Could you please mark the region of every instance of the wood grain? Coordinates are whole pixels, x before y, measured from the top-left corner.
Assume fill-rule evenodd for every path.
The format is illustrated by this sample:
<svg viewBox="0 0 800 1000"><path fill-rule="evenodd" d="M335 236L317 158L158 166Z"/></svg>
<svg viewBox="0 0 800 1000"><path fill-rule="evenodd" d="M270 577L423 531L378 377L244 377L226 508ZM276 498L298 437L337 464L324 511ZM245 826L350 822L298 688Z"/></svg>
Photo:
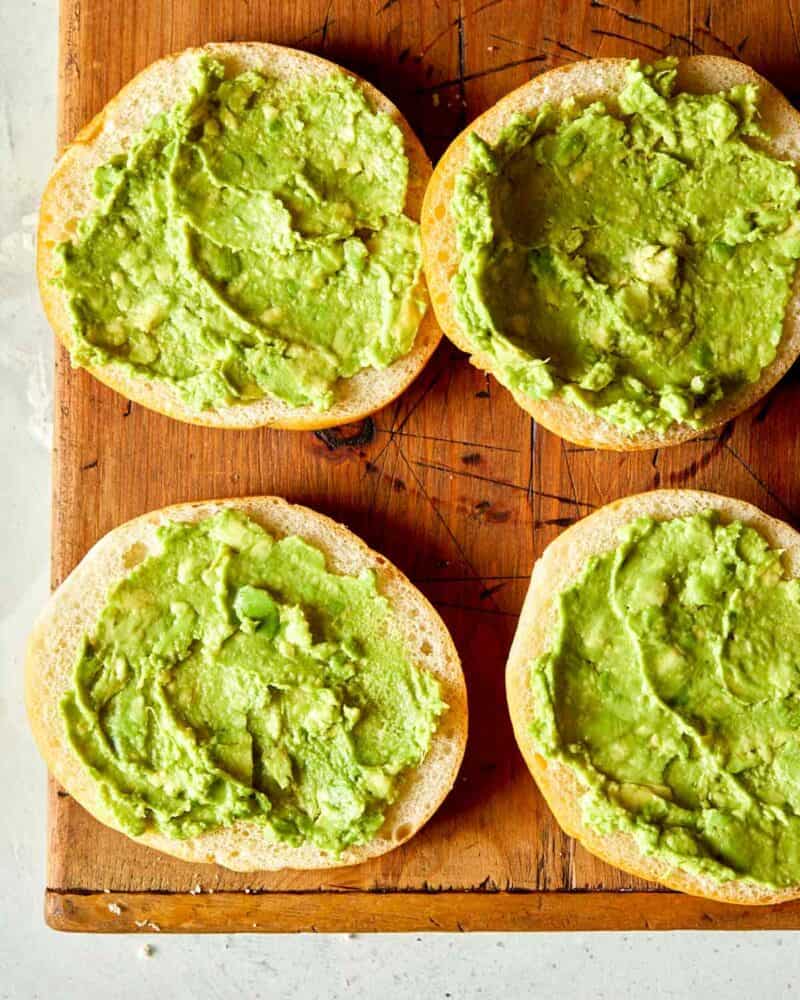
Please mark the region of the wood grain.
<svg viewBox="0 0 800 1000"><path fill-rule="evenodd" d="M493 892L405 893L372 894L363 892L313 893L270 893L256 894L222 893L203 898L189 894L49 894L47 902L48 925L64 931L115 933L203 933L223 928L228 932L338 932L344 928L353 932L386 932L520 930L572 931L577 930L755 929L768 930L796 929L800 921L800 903L761 907L736 907L672 893L572 892L522 893Z"/></svg>
<svg viewBox="0 0 800 1000"><path fill-rule="evenodd" d="M718 926L800 926L798 907L758 911L725 908L656 892L616 893L648 886L595 860L562 834L539 797L515 747L502 691L504 663L533 560L564 526L607 500L659 485L699 486L738 496L792 521L800 507L797 372L792 372L762 405L712 437L662 452L619 455L575 448L537 428L505 392L445 343L414 387L371 421L335 432L215 431L182 425L131 404L71 366L62 349L57 354L52 581L57 585L98 537L122 521L169 502L271 492L314 507L341 520L399 565L441 610L463 657L471 704L471 731L465 764L454 791L433 821L406 846L372 863L323 875L296 873L244 875L175 861L140 847L95 822L61 790L50 787L47 920L61 929L135 930L109 912L104 890L126 894L131 912L175 930L252 929L418 929L431 926L481 928L691 926ZM62 0L58 135L62 145L138 70L165 53L210 40L262 39L320 52L365 76L399 104L435 159L460 128L509 90L549 67L589 56L713 53L738 55L791 95L800 76L800 0L773 3L648 0L615 3L494 0L370 0L304 0L298 3L176 0ZM186 895L198 884L215 895Z"/></svg>

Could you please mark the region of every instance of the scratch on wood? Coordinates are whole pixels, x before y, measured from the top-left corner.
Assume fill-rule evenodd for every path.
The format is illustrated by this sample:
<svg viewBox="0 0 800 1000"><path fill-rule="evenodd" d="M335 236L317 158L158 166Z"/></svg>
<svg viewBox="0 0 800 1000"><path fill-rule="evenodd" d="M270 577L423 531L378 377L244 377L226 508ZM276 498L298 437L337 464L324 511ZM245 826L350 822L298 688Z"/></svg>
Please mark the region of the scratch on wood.
<svg viewBox="0 0 800 1000"><path fill-rule="evenodd" d="M321 36L321 48L325 46L329 29L334 22L331 18L331 12L333 5L333 0L329 0L328 6L326 10L325 17L322 27Z"/></svg>
<svg viewBox="0 0 800 1000"><path fill-rule="evenodd" d="M670 474L670 483L683 482L694 477L708 466L723 449L733 430L733 423L729 422L718 437L712 438L712 446L697 459L693 460L689 464Z"/></svg>
<svg viewBox="0 0 800 1000"><path fill-rule="evenodd" d="M656 488L661 484L661 472L659 467L660 453L660 449L657 448L653 453L651 460L651 465L653 469L653 483Z"/></svg>
<svg viewBox="0 0 800 1000"><path fill-rule="evenodd" d="M396 436L400 435L400 433L428 395L440 380L445 371L445 367L441 367L435 374L428 384L412 405L397 427L394 426L394 422L399 414L401 406L400 400L393 416L393 425L389 430L389 438L375 457L375 462L381 457Z"/></svg>
<svg viewBox="0 0 800 1000"><path fill-rule="evenodd" d="M722 442L723 446L762 489L768 497L778 504L791 520L793 523L795 520L795 513L782 499L756 472L753 468L738 452L727 440Z"/></svg>
<svg viewBox="0 0 800 1000"><path fill-rule="evenodd" d="M465 84L466 68L466 42L464 24L463 4L459 2L459 15L457 19L458 43L458 67L459 89L459 111L457 116L459 129L463 129L468 121Z"/></svg>
<svg viewBox="0 0 800 1000"><path fill-rule="evenodd" d="M611 38L625 41L634 45L640 46L658 55L663 55L663 50L638 39L618 33L601 29L592 28L591 33L602 38Z"/></svg>
<svg viewBox="0 0 800 1000"><path fill-rule="evenodd" d="M523 486L519 484L492 478L463 470L455 469L444 465L417 460L413 463L420 467L447 474L481 481L496 486L529 493L536 496L576 505L590 509L594 509L596 505L589 502L575 499L536 489L531 486Z"/></svg>
<svg viewBox="0 0 800 1000"><path fill-rule="evenodd" d="M560 49L583 58L588 59L593 58L590 54L576 48L563 42L548 36L543 36L543 40L548 43L556 46Z"/></svg>
<svg viewBox="0 0 800 1000"><path fill-rule="evenodd" d="M494 33L489 33L488 38L506 43L516 47L526 49L530 51L538 51L535 47L517 40L510 38L506 36Z"/></svg>
<svg viewBox="0 0 800 1000"><path fill-rule="evenodd" d="M703 52L702 47L697 44L691 36L670 32L660 24L622 10L610 4L605 3L600 0L591 0L590 6L597 9L606 10L631 23L644 27L650 28L659 32L674 41L682 41L698 52Z"/></svg>
<svg viewBox="0 0 800 1000"><path fill-rule="evenodd" d="M531 417L529 421L529 462L528 479L526 487L527 501L530 506L535 495L534 485L533 487L535 470L537 441L537 425L535 420Z"/></svg>
<svg viewBox="0 0 800 1000"><path fill-rule="evenodd" d="M714 41L732 57L738 59L740 58L741 52L748 40L747 36L738 43L737 48L734 48L718 35L704 26L696 25L695 30Z"/></svg>
<svg viewBox="0 0 800 1000"><path fill-rule="evenodd" d="M513 454L519 454L519 449L487 443L455 438L450 438L433 435L414 433L398 429L394 430L377 427L376 432L380 434L393 434L398 437L403 437L411 439L427 440L455 446L463 446Z"/></svg>
<svg viewBox="0 0 800 1000"><path fill-rule="evenodd" d="M471 576L459 576L455 577L413 577L411 582L422 584L468 582L475 583L475 578ZM491 581L499 581L510 582L524 580L529 580L529 574L516 574L512 575L486 576L481 579L483 583Z"/></svg>
<svg viewBox="0 0 800 1000"><path fill-rule="evenodd" d="M455 603L445 602L434 599L432 602L436 608L444 608L472 613L487 614L503 617L518 618L518 612L513 612L507 611L497 608L493 608L463 605Z"/></svg>
<svg viewBox="0 0 800 1000"><path fill-rule="evenodd" d="M792 7L792 0L787 0L787 8L789 16L795 49L798 55L800 55L800 35L799 37L794 13Z"/></svg>
<svg viewBox="0 0 800 1000"><path fill-rule="evenodd" d="M562 454L569 479L572 498L571 502L578 510L577 490L569 458L565 447L565 443L562 438L561 445Z"/></svg>
<svg viewBox="0 0 800 1000"><path fill-rule="evenodd" d="M322 45L324 45L329 29L336 23L336 19L329 17L332 4L331 0L325 19L321 24L304 35L293 40L290 44L295 47L309 41L319 35L322 35Z"/></svg>
<svg viewBox="0 0 800 1000"><path fill-rule="evenodd" d="M504 2L504 0L485 0L487 1L472 11L472 17L486 10L499 4Z"/></svg>
<svg viewBox="0 0 800 1000"><path fill-rule="evenodd" d="M487 76L497 74L516 67L527 64L547 61L547 56L543 54L538 54L533 56L508 62L501 65L472 73L426 87L417 89L416 93L426 93L436 91L463 84Z"/></svg>
<svg viewBox="0 0 800 1000"><path fill-rule="evenodd" d="M419 476L397 442L395 442L395 447L401 459L408 469L422 495L427 502L431 510L453 543L464 564L474 575L475 579L484 585L480 575L472 564L466 553L460 540L453 531L436 504L432 500Z"/></svg>
<svg viewBox="0 0 800 1000"><path fill-rule="evenodd" d="M569 516L564 516L534 521L534 525L536 528L548 526L568 527L575 523L577 519Z"/></svg>
<svg viewBox="0 0 800 1000"><path fill-rule="evenodd" d="M772 408L777 397L777 393L771 393L768 397L765 403L760 408L753 419L753 424L759 424L763 423Z"/></svg>

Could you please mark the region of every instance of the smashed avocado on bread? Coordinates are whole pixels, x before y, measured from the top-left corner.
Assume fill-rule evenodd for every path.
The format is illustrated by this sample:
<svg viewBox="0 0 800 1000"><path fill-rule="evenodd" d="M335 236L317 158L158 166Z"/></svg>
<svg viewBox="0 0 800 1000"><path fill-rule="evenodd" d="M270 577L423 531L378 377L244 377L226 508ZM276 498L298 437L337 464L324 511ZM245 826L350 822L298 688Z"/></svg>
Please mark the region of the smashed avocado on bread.
<svg viewBox="0 0 800 1000"><path fill-rule="evenodd" d="M746 65L726 58L700 56L645 65L618 59L583 61L542 74L500 101L454 141L436 168L423 205L422 228L426 276L437 318L449 338L512 391L517 402L549 429L581 445L623 450L673 445L733 418L770 389L800 353L796 266L800 251L799 203L800 117L781 94Z"/></svg>
<svg viewBox="0 0 800 1000"><path fill-rule="evenodd" d="M427 306L417 222L431 166L419 141L395 107L371 85L314 55L264 43L210 44L157 61L137 76L81 132L60 159L42 199L38 245L38 280L49 321L77 364L134 401L184 421L220 427L270 426L305 429L333 426L365 417L395 398L419 373L442 336Z"/></svg>
<svg viewBox="0 0 800 1000"><path fill-rule="evenodd" d="M178 505L137 518L102 538L50 599L29 641L25 693L34 736L53 775L96 818L142 843L185 860L217 863L235 870L312 869L353 864L384 853L410 838L438 807L455 780L466 741L467 701L459 659L448 631L431 605L397 569L340 525L308 509L271 497Z"/></svg>
<svg viewBox="0 0 800 1000"><path fill-rule="evenodd" d="M506 669L507 696L516 738L533 776L561 826L593 853L628 872L692 894L737 903L776 903L800 896L800 665L800 534L745 502L698 491L665 489L613 502L575 524L550 544L535 566Z"/></svg>

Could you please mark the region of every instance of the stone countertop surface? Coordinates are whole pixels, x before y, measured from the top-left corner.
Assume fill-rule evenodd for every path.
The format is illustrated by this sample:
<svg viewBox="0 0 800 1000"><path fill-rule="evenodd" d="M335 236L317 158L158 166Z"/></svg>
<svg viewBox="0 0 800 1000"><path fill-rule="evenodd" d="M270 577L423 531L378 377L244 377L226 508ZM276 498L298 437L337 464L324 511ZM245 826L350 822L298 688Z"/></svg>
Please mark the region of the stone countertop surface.
<svg viewBox="0 0 800 1000"><path fill-rule="evenodd" d="M45 838L45 771L27 730L23 702L23 646L31 621L47 595L53 342L38 302L34 273L36 206L54 156L57 23L57 0L1 0L0 9L0 314L3 323L0 335L0 550L4 564L0 580L0 784L6 801L0 817L0 998L170 998L211 997L284 998L337 997L516 998L726 997L781 996L800 984L800 951L790 933L553 934L397 935L90 936L57 934L44 927L42 915Z"/></svg>

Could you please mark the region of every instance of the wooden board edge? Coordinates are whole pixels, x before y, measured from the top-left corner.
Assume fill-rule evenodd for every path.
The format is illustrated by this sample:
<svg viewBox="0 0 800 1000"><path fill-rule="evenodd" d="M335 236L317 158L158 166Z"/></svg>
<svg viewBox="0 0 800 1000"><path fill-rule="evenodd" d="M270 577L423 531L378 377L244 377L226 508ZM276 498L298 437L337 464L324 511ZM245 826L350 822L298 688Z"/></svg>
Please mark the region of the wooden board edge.
<svg viewBox="0 0 800 1000"><path fill-rule="evenodd" d="M800 901L776 906L735 906L667 892L383 892L226 892L207 894L142 892L126 893L77 893L45 891L45 921L51 929L70 932L120 933L288 933L309 932L332 933L525 931L780 930L800 930Z"/></svg>

